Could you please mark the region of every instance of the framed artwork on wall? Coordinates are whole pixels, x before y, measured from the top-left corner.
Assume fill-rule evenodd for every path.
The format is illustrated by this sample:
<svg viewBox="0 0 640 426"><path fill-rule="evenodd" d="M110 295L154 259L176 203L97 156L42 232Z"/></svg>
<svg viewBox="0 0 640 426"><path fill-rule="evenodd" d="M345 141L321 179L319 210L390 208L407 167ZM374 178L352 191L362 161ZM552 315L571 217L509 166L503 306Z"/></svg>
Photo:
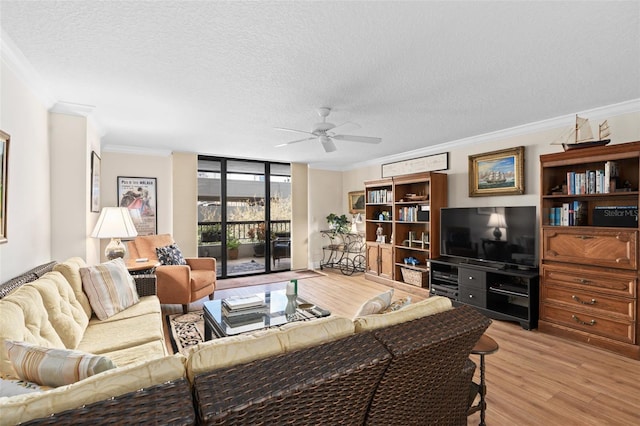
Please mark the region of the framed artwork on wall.
<svg viewBox="0 0 640 426"><path fill-rule="evenodd" d="M91 212L100 213L100 190L101 160L95 151L92 151L91 164Z"/></svg>
<svg viewBox="0 0 640 426"><path fill-rule="evenodd" d="M7 195L8 167L8 160L10 136L6 133L0 130L0 243L7 243Z"/></svg>
<svg viewBox="0 0 640 426"><path fill-rule="evenodd" d="M157 197L156 178L146 177L127 177L117 176L118 206L128 208L139 236L152 235L157 234L157 208L156 199Z"/></svg>
<svg viewBox="0 0 640 426"><path fill-rule="evenodd" d="M365 208L364 191L353 191L348 193L348 197L349 213L354 214L363 213L365 212Z"/></svg>
<svg viewBox="0 0 640 426"><path fill-rule="evenodd" d="M469 156L469 196L519 195L524 194L524 146L511 148L487 153Z"/></svg>

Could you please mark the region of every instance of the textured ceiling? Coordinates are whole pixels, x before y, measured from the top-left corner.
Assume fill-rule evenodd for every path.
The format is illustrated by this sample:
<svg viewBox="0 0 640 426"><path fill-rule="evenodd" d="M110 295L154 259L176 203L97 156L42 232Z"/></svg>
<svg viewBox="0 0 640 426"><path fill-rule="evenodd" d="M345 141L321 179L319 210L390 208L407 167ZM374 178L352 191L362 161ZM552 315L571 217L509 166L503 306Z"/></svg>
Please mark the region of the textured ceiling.
<svg viewBox="0 0 640 426"><path fill-rule="evenodd" d="M625 101L640 98L640 1L543 2L317 1L214 2L210 1L103 2L93 1L0 1L0 12L2 30L38 73L56 101L96 106L93 115L104 132L103 145L188 151L214 155L312 163L319 167L348 168L352 164ZM348 133L383 138L379 146L336 140L338 151L326 154L316 140L279 148L273 146L305 136L272 129L277 126L311 131L318 118L316 108L323 106L334 108L328 120L337 124L350 120L360 125Z"/></svg>

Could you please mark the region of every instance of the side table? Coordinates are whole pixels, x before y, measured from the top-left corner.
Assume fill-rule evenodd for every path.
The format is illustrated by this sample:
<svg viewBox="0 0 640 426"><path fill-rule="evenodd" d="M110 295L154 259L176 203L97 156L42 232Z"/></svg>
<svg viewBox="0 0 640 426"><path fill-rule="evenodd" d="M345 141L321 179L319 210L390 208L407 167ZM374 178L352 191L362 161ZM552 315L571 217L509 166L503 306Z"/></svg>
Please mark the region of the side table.
<svg viewBox="0 0 640 426"><path fill-rule="evenodd" d="M126 260L126 266L129 272L134 279L139 297L141 296L157 295L156 277L152 270L157 266L157 262L137 262L134 260Z"/></svg>
<svg viewBox="0 0 640 426"><path fill-rule="evenodd" d="M496 341L484 333L471 351L471 354L478 355L480 356L480 385L474 384L478 389L480 400L478 404L469 408L468 415L472 414L480 410L480 421L479 426L485 426L485 414L487 405L485 400L486 394L485 367L485 355L489 355L498 351L499 347Z"/></svg>

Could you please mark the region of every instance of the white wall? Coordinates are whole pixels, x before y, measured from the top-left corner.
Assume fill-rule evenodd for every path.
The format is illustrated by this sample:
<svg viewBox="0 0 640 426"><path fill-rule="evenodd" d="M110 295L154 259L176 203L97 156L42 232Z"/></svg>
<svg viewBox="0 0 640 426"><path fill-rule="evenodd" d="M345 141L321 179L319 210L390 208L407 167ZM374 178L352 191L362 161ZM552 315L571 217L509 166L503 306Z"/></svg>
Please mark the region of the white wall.
<svg viewBox="0 0 640 426"><path fill-rule="evenodd" d="M8 242L0 245L0 282L3 282L37 265L51 260L51 214L50 197L48 127L48 114L47 109L42 102L5 62L1 60L0 67L0 128L11 136L8 170L7 203L7 232Z"/></svg>
<svg viewBox="0 0 640 426"><path fill-rule="evenodd" d="M99 242L90 236L99 214L91 212L90 196L91 154L94 149L99 154L100 141L95 129L85 116L56 113L50 113L49 141L51 150L51 171L51 220L52 224L51 253L53 259L60 261L76 256L82 257L89 264L97 263L100 257Z"/></svg>
<svg viewBox="0 0 640 426"><path fill-rule="evenodd" d="M198 257L197 234L195 231L197 227L197 206L196 202L198 194L197 165L197 155L192 153L174 153L172 155L173 173L172 177L173 181L172 201L173 211L173 237L183 253L184 257Z"/></svg>
<svg viewBox="0 0 640 426"><path fill-rule="evenodd" d="M117 206L117 176L142 177L156 177L157 197L156 201L157 213L157 234L173 233L173 224L172 189L173 185L172 160L171 156L133 154L129 153L112 152L102 151L102 173L100 190L101 194L101 206ZM108 241L104 239L101 244L103 249L101 254L102 260L105 260L103 251Z"/></svg>
<svg viewBox="0 0 640 426"><path fill-rule="evenodd" d="M348 210L344 210L346 196L346 192L343 197L343 173L338 171L331 171L316 169L309 169L308 193L309 195L308 203L309 209L308 223L309 243L309 264L316 269L322 259L322 246L329 243L325 239L324 241L319 231L328 229L326 217L329 213L342 214L348 214Z"/></svg>
<svg viewBox="0 0 640 426"><path fill-rule="evenodd" d="M308 183L309 181L308 168L306 164L298 163L291 163L291 184L292 206L291 229L292 250L291 255L291 268L292 270L309 268L309 230L308 226L309 222L309 188Z"/></svg>
<svg viewBox="0 0 640 426"><path fill-rule="evenodd" d="M442 172L448 174L448 207L460 207L518 205L539 205L540 178L539 173L539 155L563 151L562 147L550 144L565 128L550 129L517 136L505 137L480 143L473 143L465 145L446 147L433 153L449 152L449 169ZM468 156L509 148L519 146L525 146L525 195L469 197ZM612 144L636 141L640 141L640 112L607 117L612 133ZM343 182L345 182L343 199L359 180L381 179L381 165L372 165L344 172Z"/></svg>

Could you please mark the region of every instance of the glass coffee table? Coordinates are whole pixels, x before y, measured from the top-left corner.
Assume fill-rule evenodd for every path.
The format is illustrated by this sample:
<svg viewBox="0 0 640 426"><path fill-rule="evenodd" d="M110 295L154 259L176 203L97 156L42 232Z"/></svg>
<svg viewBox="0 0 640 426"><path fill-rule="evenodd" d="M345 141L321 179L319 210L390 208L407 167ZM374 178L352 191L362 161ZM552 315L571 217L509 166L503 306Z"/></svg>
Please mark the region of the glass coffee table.
<svg viewBox="0 0 640 426"><path fill-rule="evenodd" d="M213 336L217 338L236 335L244 333L286 324L291 322L302 321L329 316L330 312L307 302L298 296L287 296L285 289L254 293L261 298L266 306L263 312L229 317L222 307L222 300L218 299L205 302L203 309L205 340L211 340ZM295 305L290 304L295 301Z"/></svg>

